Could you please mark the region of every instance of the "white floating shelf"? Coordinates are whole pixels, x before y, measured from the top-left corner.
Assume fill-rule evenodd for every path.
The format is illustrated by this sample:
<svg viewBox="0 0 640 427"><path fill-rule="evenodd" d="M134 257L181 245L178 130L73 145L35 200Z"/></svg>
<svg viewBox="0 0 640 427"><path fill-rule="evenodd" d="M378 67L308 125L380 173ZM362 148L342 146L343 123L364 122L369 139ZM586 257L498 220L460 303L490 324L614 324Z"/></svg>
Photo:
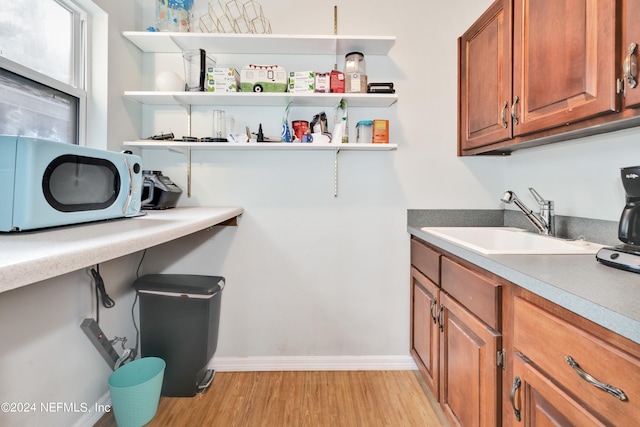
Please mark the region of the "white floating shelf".
<svg viewBox="0 0 640 427"><path fill-rule="evenodd" d="M389 151L397 149L397 144L358 144L354 143L342 144L320 143L287 143L281 142L229 143L183 142L156 140L135 140L133 141L124 141L123 146L145 148L172 149L178 151L182 151L187 149L198 150L329 150L370 151Z"/></svg>
<svg viewBox="0 0 640 427"><path fill-rule="evenodd" d="M366 55L386 55L395 44L396 40L395 36L354 36L267 34L236 34L161 32L135 31L124 31L122 34L144 52L155 53L177 53L184 50L201 48L212 54L241 54L254 53L277 54L312 55L344 55L353 51L359 51Z"/></svg>
<svg viewBox="0 0 640 427"><path fill-rule="evenodd" d="M269 93L237 92L223 93L201 92L125 91L124 96L131 99L147 105L182 105L205 106L219 105L232 106L285 106L290 102L295 106L309 106L334 107L338 105L341 99L346 99L348 107L388 107L396 103L398 99L397 94L377 94L361 93L355 94L333 93Z"/></svg>

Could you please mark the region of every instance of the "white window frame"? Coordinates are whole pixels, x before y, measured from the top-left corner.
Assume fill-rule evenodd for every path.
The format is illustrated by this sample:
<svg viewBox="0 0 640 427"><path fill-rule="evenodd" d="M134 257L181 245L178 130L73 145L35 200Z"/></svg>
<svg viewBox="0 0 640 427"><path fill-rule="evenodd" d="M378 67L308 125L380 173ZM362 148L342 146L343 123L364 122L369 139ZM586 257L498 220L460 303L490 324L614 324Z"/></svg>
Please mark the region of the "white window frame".
<svg viewBox="0 0 640 427"><path fill-rule="evenodd" d="M87 145L88 99L88 84L90 49L88 41L88 14L81 6L69 0L47 0L56 2L73 13L73 64L71 74L71 84L67 84L35 70L4 57L0 51L0 66L6 70L38 83L68 94L78 99L77 124L77 141L70 141L82 145Z"/></svg>

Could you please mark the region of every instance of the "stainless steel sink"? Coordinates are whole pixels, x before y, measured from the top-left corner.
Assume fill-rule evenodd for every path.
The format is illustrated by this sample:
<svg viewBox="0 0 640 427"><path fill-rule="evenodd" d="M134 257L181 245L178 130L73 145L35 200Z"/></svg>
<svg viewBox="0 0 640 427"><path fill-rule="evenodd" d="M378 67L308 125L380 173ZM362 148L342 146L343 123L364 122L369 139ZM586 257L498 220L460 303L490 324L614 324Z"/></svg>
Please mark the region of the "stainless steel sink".
<svg viewBox="0 0 640 427"><path fill-rule="evenodd" d="M484 254L595 254L603 245L581 240L566 240L532 233L520 228L506 227L423 227L422 230L447 241Z"/></svg>

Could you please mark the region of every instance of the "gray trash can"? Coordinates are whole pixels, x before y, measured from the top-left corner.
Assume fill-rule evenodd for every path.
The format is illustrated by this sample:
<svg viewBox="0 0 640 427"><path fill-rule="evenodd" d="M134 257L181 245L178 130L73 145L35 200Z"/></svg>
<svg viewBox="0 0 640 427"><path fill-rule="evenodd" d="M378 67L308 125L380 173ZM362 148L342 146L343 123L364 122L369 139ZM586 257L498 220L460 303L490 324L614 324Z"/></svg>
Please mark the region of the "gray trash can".
<svg viewBox="0 0 640 427"><path fill-rule="evenodd" d="M205 391L213 379L214 371L206 368L216 350L219 324L221 293L225 283L225 278L218 276L188 275L182 274L152 274L143 276L135 280L133 285L137 292L140 300L140 340L142 357L159 357L166 362L162 391L162 395L174 397L189 397Z"/></svg>

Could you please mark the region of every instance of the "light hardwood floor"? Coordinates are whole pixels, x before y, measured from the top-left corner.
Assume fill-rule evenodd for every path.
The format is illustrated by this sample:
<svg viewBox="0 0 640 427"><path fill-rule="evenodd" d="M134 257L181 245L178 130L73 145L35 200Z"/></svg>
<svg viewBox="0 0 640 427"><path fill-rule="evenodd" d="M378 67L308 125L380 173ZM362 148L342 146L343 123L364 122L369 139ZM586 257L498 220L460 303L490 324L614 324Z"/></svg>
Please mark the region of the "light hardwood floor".
<svg viewBox="0 0 640 427"><path fill-rule="evenodd" d="M218 372L209 390L203 394L189 398L175 398L161 397L157 414L147 427L209 426L244 427L374 427L382 426L405 427L433 427L448 426L443 415L417 371L328 371L288 372ZM94 427L116 427L116 422L112 413L106 413Z"/></svg>

